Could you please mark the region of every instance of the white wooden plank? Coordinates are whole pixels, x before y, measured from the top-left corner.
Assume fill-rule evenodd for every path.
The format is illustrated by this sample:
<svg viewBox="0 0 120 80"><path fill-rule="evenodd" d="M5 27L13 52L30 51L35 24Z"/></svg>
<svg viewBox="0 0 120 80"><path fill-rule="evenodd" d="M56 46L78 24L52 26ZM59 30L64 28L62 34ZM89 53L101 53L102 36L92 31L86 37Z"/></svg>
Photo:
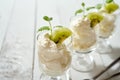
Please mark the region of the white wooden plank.
<svg viewBox="0 0 120 80"><path fill-rule="evenodd" d="M1 48L4 37L8 24L11 17L14 6L15 0L0 0L0 50Z"/></svg>
<svg viewBox="0 0 120 80"><path fill-rule="evenodd" d="M5 37L5 40L3 41L2 50L1 48L1 53L0 57L7 56L11 58L9 61L10 61L15 58L15 61L18 63L20 63L20 65L18 65L16 63L16 67L19 72L17 72L13 71L14 74L17 74L15 75L11 75L8 73L3 73L1 72L5 70L3 69L2 71L0 67L0 78L0 79L5 80L32 80L32 67L33 55L34 41L33 43L34 39L34 9L34 0L16 0L13 13L12 14L12 18L11 16L10 20L7 33ZM11 71L15 66L15 65L12 65L12 66ZM8 66L11 66L11 65L8 64ZM0 65L1 68L2 65ZM7 63L6 61L5 63ZM18 68L19 67L21 68ZM6 76L7 75L9 76Z"/></svg>

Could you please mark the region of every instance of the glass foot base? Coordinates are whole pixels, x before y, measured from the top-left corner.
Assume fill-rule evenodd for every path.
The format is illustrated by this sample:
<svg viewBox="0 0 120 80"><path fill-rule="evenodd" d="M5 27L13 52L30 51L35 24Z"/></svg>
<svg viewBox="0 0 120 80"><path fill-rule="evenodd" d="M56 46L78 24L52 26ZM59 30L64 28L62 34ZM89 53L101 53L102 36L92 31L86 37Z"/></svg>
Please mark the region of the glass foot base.
<svg viewBox="0 0 120 80"><path fill-rule="evenodd" d="M63 80L59 77L54 77L48 76L44 74L41 74L40 79L41 80Z"/></svg>
<svg viewBox="0 0 120 80"><path fill-rule="evenodd" d="M82 55L82 57L75 55L73 57L72 64L72 68L77 71L82 72L88 72L93 70L95 66L95 64L93 58L90 56L86 56L85 54L84 58ZM88 54L87 53L87 55L88 55Z"/></svg>
<svg viewBox="0 0 120 80"><path fill-rule="evenodd" d="M70 80L70 78L69 71L67 71L67 73L63 75L54 77L46 75L42 73L40 76L40 80Z"/></svg>

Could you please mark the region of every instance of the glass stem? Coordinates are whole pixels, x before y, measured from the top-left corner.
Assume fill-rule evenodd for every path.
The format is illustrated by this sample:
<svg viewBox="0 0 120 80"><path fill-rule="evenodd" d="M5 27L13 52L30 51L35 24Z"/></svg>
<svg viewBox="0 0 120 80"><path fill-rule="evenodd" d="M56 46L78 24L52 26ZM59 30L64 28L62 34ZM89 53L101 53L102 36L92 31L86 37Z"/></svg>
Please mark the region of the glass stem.
<svg viewBox="0 0 120 80"><path fill-rule="evenodd" d="M73 56L72 64L72 68L80 72L87 72L93 70L95 64L94 63L93 57L89 54L92 52L83 52L79 53L81 52L76 52L76 55Z"/></svg>
<svg viewBox="0 0 120 80"><path fill-rule="evenodd" d="M92 52L87 52L85 53L77 54L78 59L80 66L82 64L87 65L92 63L90 62L94 62L93 61L90 55L88 55Z"/></svg>
<svg viewBox="0 0 120 80"><path fill-rule="evenodd" d="M99 38L97 51L100 53L108 53L112 52L112 47L107 39L105 39Z"/></svg>
<svg viewBox="0 0 120 80"><path fill-rule="evenodd" d="M100 45L106 46L110 46L110 44L108 40L106 39L100 38L99 41Z"/></svg>
<svg viewBox="0 0 120 80"><path fill-rule="evenodd" d="M49 20L50 29L50 33L52 36L52 26L50 21Z"/></svg>

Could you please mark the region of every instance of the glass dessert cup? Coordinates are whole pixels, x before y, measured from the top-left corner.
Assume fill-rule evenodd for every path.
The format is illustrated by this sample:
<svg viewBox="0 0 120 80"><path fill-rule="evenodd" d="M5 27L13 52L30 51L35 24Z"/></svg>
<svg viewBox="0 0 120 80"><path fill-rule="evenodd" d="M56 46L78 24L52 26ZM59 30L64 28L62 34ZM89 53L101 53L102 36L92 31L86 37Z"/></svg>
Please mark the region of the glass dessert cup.
<svg viewBox="0 0 120 80"><path fill-rule="evenodd" d="M38 52L39 65L41 72L42 70L42 75L40 76L40 80L66 80L68 79L63 79L63 75L64 76L66 75L66 71L68 70L71 63L71 57L70 52L69 52L64 44L58 44L58 45L52 41L47 37L46 38L47 34L48 33L43 33L45 34L38 34L37 38Z"/></svg>
<svg viewBox="0 0 120 80"><path fill-rule="evenodd" d="M109 40L112 36L114 32L114 30L116 27L115 28L116 24L115 26L116 15L114 14L103 14L104 16L103 22L102 20L96 27L95 25L95 31L98 37L98 43L96 51L100 53L108 53L112 52L112 47L109 42Z"/></svg>
<svg viewBox="0 0 120 80"><path fill-rule="evenodd" d="M90 27L90 23L88 19L87 19L81 18L83 19L76 19L77 21L74 21L75 19L73 21L73 24L71 21L71 28L72 28L71 30L73 31L73 35L72 35L70 44L69 45L70 47L69 48L73 54L72 59L72 68L80 72L87 72L93 70L95 65L93 58L90 54L91 53L95 50L96 46L96 36L94 30Z"/></svg>
<svg viewBox="0 0 120 80"><path fill-rule="evenodd" d="M81 72L88 72L93 70L95 66L95 63L93 57L91 55L92 51L93 53L96 48L96 44L95 44L88 49L81 50L83 49L79 50L75 49L76 48L72 45L72 41L70 45L69 44L71 51L72 55L73 53L72 60L72 64L71 65L74 70Z"/></svg>

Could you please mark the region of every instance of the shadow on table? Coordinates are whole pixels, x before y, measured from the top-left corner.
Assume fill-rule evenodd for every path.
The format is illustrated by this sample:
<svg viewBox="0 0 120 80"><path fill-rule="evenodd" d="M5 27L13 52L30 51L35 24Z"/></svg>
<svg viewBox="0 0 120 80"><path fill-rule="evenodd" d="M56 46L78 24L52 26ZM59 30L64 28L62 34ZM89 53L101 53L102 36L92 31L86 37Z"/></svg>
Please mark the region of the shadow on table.
<svg viewBox="0 0 120 80"><path fill-rule="evenodd" d="M109 77L110 75L112 75L120 71L120 61L116 64L106 72L103 75L100 76L100 79L97 80L100 80ZM120 48L113 48L113 50L110 53L104 53L104 54L101 54L99 53L100 55L106 55L109 56L113 61L119 57L120 57ZM104 67L105 68L105 66L98 65L96 66L98 70L99 71L99 68L101 70L100 72L102 71L101 69ZM96 72L93 72L90 74L91 76L97 75L99 72L97 73ZM118 80L118 78L116 77L117 79L115 79L115 80ZM120 77L120 76L119 76ZM114 80L114 79L113 80Z"/></svg>
<svg viewBox="0 0 120 80"><path fill-rule="evenodd" d="M110 53L106 54L108 55L113 59L115 59L120 56L120 48L113 48L113 49Z"/></svg>
<svg viewBox="0 0 120 80"><path fill-rule="evenodd" d="M97 80L103 80L109 77L114 74L119 72L120 70L120 65L119 63L115 65L107 71L97 78ZM93 71L89 72L89 75L93 77L95 77L97 75L105 69L105 67L101 65L96 65L96 66ZM119 80L120 78L120 76L117 76L112 79L113 80ZM118 67L115 68L117 69L111 69L117 65L119 65Z"/></svg>
<svg viewBox="0 0 120 80"><path fill-rule="evenodd" d="M102 65L95 65L94 69L92 71L86 72L79 72L75 70L72 68L71 69L71 76L72 80L82 80L86 79L87 80L91 80L92 78L98 74L103 70L104 70L104 66Z"/></svg>
<svg viewBox="0 0 120 80"><path fill-rule="evenodd" d="M105 69L106 68L102 65L96 65L93 71L89 72L89 75L93 77L92 78L99 74L99 73ZM103 79L107 76L109 75L105 73L104 74L99 77L101 78L98 78L98 80Z"/></svg>

